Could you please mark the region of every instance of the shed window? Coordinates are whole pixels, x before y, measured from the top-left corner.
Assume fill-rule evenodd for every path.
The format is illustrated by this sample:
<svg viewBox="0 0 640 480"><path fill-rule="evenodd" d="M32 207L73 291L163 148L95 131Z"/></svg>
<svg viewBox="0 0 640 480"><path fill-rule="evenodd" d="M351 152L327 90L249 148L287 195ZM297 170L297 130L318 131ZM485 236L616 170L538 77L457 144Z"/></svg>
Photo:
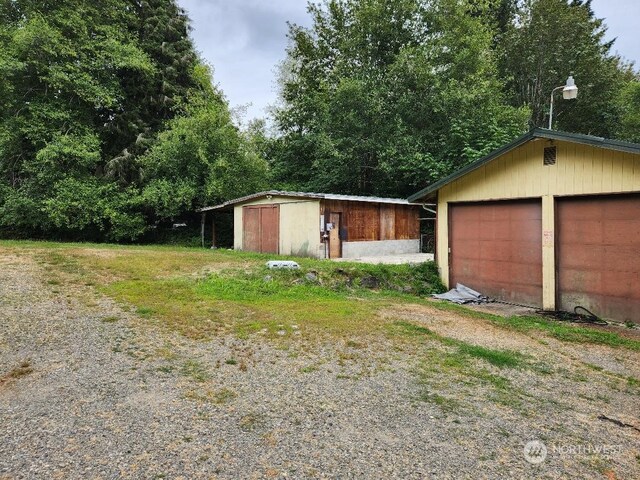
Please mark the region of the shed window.
<svg viewBox="0 0 640 480"><path fill-rule="evenodd" d="M555 165L556 163L556 146L553 146L549 147L545 147L544 150L544 165L546 166Z"/></svg>

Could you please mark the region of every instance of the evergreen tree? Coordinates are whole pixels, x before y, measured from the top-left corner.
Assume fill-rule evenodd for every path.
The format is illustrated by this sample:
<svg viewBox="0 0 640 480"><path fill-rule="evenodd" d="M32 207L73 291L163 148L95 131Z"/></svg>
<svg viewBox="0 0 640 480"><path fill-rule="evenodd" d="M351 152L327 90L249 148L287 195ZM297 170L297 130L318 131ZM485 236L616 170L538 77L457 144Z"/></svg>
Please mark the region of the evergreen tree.
<svg viewBox="0 0 640 480"><path fill-rule="evenodd" d="M557 102L554 114L554 128L567 131L610 137L614 134L618 119L616 115L616 103L617 93L624 84L631 80L632 72L620 57L611 53L613 41L605 41L606 27L602 19L596 18L591 7L591 1L571 0L527 0L519 10L517 19L512 24L497 48L500 53L500 68L511 103L515 106L527 105L531 111L530 126L547 127L551 91L556 87L564 84L569 74L573 74L579 89L579 96L575 101Z"/></svg>
<svg viewBox="0 0 640 480"><path fill-rule="evenodd" d="M139 239L149 226L192 211L197 206L245 191L242 180L253 188L256 175L264 175L255 156L247 153L244 139L232 124L222 94L212 88L211 72L200 61L188 36L188 18L173 0L4 0L0 5L0 189L0 229L23 235L61 236L79 239ZM150 193L154 185L174 185L185 170L155 167L148 160L164 158L157 151L171 151L169 144L183 141L179 131L188 125L188 135L205 137L201 150L211 158L198 160L215 166L205 175L183 176L191 195L165 188L162 200ZM214 127L215 139L206 143L207 129ZM213 188L228 179L233 188ZM168 218L165 205L172 205ZM175 163L188 159L170 159Z"/></svg>
<svg viewBox="0 0 640 480"><path fill-rule="evenodd" d="M491 48L494 32L478 13L480 7L472 1L440 0L431 2L411 0L332 0L319 5L308 5L314 24L309 30L292 24L289 31L290 42L281 80L283 106L275 114L282 137L275 141L272 162L273 172L282 185L314 190L387 195L405 195L490 151L523 131L526 112L504 105Z"/></svg>

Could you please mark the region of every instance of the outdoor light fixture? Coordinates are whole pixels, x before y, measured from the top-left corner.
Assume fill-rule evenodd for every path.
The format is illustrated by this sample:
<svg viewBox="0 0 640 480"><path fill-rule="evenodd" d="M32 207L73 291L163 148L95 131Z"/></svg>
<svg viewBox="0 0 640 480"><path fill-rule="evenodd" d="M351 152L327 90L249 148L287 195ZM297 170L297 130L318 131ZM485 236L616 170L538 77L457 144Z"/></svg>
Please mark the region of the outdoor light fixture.
<svg viewBox="0 0 640 480"><path fill-rule="evenodd" d="M563 98L566 100L576 99L578 94L578 88L575 84L574 78L571 74L567 80L564 86L557 87L552 90L551 97L550 107L549 122L549 129L552 129L553 112L554 100L554 93L558 90L562 89L563 94Z"/></svg>

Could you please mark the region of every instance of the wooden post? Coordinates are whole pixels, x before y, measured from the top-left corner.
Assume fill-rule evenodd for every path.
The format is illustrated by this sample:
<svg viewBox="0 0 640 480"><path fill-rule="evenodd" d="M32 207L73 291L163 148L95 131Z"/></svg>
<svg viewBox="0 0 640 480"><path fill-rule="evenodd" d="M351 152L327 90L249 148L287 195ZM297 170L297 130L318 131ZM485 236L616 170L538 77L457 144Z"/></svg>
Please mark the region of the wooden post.
<svg viewBox="0 0 640 480"><path fill-rule="evenodd" d="M212 249L215 249L216 247L216 235L215 220L215 216L216 215L212 214Z"/></svg>
<svg viewBox="0 0 640 480"><path fill-rule="evenodd" d="M206 212L203 212L201 218L201 243L203 249L205 246L205 228L206 216Z"/></svg>

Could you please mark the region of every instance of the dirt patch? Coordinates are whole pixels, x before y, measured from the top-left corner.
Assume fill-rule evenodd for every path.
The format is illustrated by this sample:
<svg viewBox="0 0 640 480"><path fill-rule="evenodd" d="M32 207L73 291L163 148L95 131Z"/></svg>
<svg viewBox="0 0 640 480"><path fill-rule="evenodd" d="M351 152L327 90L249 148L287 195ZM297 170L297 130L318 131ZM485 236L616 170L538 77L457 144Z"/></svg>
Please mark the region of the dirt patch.
<svg viewBox="0 0 640 480"><path fill-rule="evenodd" d="M510 349L535 353L539 352L541 347L539 342L525 335L514 332L508 332L483 320L462 316L456 313L443 311L429 306L417 305L400 305L386 309L381 313L385 317L392 320L403 320L420 323L440 335L467 342L495 348Z"/></svg>
<svg viewBox="0 0 640 480"><path fill-rule="evenodd" d="M0 375L0 387L8 383L13 380L15 380L33 373L33 369L29 360L21 362L17 367L12 369L7 373L3 375Z"/></svg>

